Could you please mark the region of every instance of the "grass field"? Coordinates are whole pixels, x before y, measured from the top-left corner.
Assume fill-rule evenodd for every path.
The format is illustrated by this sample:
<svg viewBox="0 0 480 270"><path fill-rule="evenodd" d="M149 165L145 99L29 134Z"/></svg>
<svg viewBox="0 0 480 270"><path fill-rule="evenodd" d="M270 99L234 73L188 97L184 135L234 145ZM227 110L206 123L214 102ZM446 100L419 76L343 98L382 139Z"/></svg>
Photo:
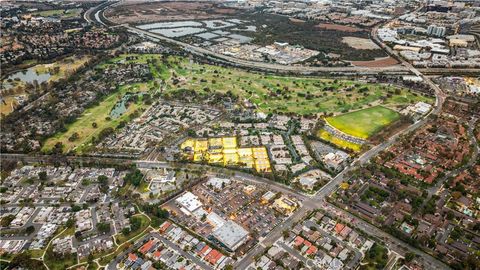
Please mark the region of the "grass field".
<svg viewBox="0 0 480 270"><path fill-rule="evenodd" d="M126 112L116 119L107 120L114 105L128 92L136 92L145 90L145 84L135 84L133 85L123 86L115 93L108 96L96 106L88 109L74 122L66 126L67 131L58 133L45 141L43 146L42 151L47 151L53 148L57 142L61 142L64 146L64 151L67 152L73 150L78 153L83 153L88 147L92 146L91 141L93 137L97 137L102 130L109 127L116 128L121 121L127 121L131 113L138 109L142 109L147 108L140 99L137 103L131 104L128 107ZM69 138L75 133L79 134L79 138L74 141L69 141ZM97 123L97 127L95 129L92 125L93 122Z"/></svg>
<svg viewBox="0 0 480 270"><path fill-rule="evenodd" d="M359 152L361 149L361 145L350 142L334 136L328 132L322 129L320 129L317 134L318 137L324 140L332 143L341 148L345 149L349 149L355 152Z"/></svg>
<svg viewBox="0 0 480 270"><path fill-rule="evenodd" d="M109 121L105 120L114 104L128 91L140 88L144 91L155 89L154 82L164 81L163 94L168 95L178 91L191 90L204 97L209 97L214 92L231 93L237 96L242 100L247 99L256 105L258 110L267 113L293 113L303 115L308 115L322 113L338 113L350 110L356 110L379 104L392 108L421 101L432 103L433 99L414 93L407 89L399 89L395 87L381 84L369 84L355 81L302 77L293 77L266 75L248 72L243 70L196 63L186 58L156 54L127 54L113 58L97 66L102 68L119 63L141 63L149 65L151 74L156 79L146 83L120 87L117 92L107 97L96 106L87 110L73 123L67 126L67 132L58 133L44 142L43 150L48 151L58 142L62 142L65 146L64 151L74 150L78 153L84 153L91 145L91 139L103 129L109 127L115 128L121 120L128 120L128 114L139 108L146 108L145 104L135 104L130 106L125 114L118 119ZM79 139L72 142L68 140L75 132L79 134ZM95 130L91 125L94 121L99 125ZM377 130L378 124L374 122L373 130Z"/></svg>
<svg viewBox="0 0 480 270"><path fill-rule="evenodd" d="M367 139L374 134L400 117L399 113L382 106L377 106L360 110L324 119L330 124L330 125L347 134L363 139Z"/></svg>
<svg viewBox="0 0 480 270"><path fill-rule="evenodd" d="M290 112L305 115L319 113L341 112L347 110L357 110L369 105L381 102L381 97L385 98L384 104L390 107L422 101L431 102L433 99L412 93L407 89L401 89L397 94L393 93L396 88L388 85L363 83L352 81L302 77L291 77L267 75L252 73L237 69L220 67L211 65L193 63L184 58L169 56L162 60L162 55L140 55L138 59L125 60L128 55L122 55L104 64L109 65L119 61L147 63L147 59L151 59L150 64L151 71L154 77L165 80L167 90L190 89L200 94L207 95L214 91L223 93L230 91L236 95L247 99L258 106L259 111L267 112ZM179 78L179 83L173 84L174 73ZM358 90L366 87L367 91L362 92ZM392 97L385 97L390 90Z"/></svg>

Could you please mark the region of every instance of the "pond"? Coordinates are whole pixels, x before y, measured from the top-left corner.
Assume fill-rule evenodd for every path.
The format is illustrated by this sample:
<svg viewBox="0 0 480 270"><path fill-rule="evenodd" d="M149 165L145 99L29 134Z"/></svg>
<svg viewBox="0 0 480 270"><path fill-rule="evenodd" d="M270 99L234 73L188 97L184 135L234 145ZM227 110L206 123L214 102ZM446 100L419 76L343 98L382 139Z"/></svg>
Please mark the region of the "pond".
<svg viewBox="0 0 480 270"><path fill-rule="evenodd" d="M137 93L127 93L115 104L110 113L110 116L112 119L116 119L122 115L127 111L128 107L129 100L132 96L136 96L140 101L141 99L145 93L143 92L139 92Z"/></svg>
<svg viewBox="0 0 480 270"><path fill-rule="evenodd" d="M117 102L110 113L110 117L113 119L115 119L119 117L126 112L127 109L126 104L128 101L131 95L129 94L125 94L120 101Z"/></svg>
<svg viewBox="0 0 480 270"><path fill-rule="evenodd" d="M37 73L35 67L30 67L30 68L20 71L19 71L8 76L2 83L2 90L6 90L11 88L15 85L6 81L10 79L13 80L18 80L22 81L26 83L32 83L36 80L40 85L40 83L48 81L52 75L49 73Z"/></svg>
<svg viewBox="0 0 480 270"><path fill-rule="evenodd" d="M151 32L159 34L160 34L164 36L172 38L175 37L180 37L188 35L190 35L206 31L206 29L204 28L190 27L183 27L181 28L175 28L155 29L149 31Z"/></svg>
<svg viewBox="0 0 480 270"><path fill-rule="evenodd" d="M137 26L137 28L145 30L148 30L158 28L171 28L190 27L197 27L202 26L202 23L193 21L179 21L177 22L166 22L156 23L141 25Z"/></svg>

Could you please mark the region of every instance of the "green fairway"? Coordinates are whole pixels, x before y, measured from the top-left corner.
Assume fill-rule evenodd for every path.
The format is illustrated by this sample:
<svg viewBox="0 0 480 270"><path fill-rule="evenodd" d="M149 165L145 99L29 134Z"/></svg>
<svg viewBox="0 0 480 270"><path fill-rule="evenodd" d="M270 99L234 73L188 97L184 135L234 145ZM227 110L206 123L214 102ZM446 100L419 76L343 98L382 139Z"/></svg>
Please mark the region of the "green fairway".
<svg viewBox="0 0 480 270"><path fill-rule="evenodd" d="M109 119L110 113L115 104L128 92L135 92L142 91L146 89L144 84L135 84L121 87L117 92L108 96L96 106L88 109L74 122L66 126L67 131L58 133L44 142L42 150L45 151L50 151L59 141L63 144L65 153L74 149L76 153L81 153L90 146L92 138L97 137L101 131L107 128L116 128L121 121L128 121L130 116L135 110L147 108L141 101L131 104L128 107L126 112L116 119ZM79 138L72 141L68 139L75 133L77 133ZM97 125L96 129L91 124L95 122Z"/></svg>
<svg viewBox="0 0 480 270"><path fill-rule="evenodd" d="M382 84L372 84L348 80L329 79L306 77L294 77L267 75L245 71L240 69L223 67L198 63L182 57L157 54L124 54L99 64L97 68L103 68L120 63L136 63L147 64L154 79L144 83L119 87L116 92L106 97L95 106L86 110L77 120L66 126L67 131L56 134L44 142L42 151L50 151L58 141L64 145L64 152L73 150L78 153L84 153L93 146L92 139L97 138L100 132L107 128L116 129L121 121L129 122L129 114L138 109L147 109L148 105L138 103L130 105L126 113L117 119L106 120L114 104L128 92L153 92L160 91L166 97L180 94L184 91L188 91L186 96L194 94L198 101L211 98L213 93L229 93L238 97L240 101L248 100L256 106L258 111L269 113L293 113L299 115L309 115L321 113L337 113L361 109L367 106L378 105L393 108L421 101L432 103L434 99L417 94L408 89ZM398 117L396 113L383 107L376 107L351 114L347 117L332 118L332 124L346 133L362 138L366 138ZM70 140L75 133L79 137L74 140ZM91 126L95 121L97 128Z"/></svg>
<svg viewBox="0 0 480 270"><path fill-rule="evenodd" d="M156 78L164 80L166 93L174 91L194 90L198 94L202 96L211 96L212 92L230 92L255 104L259 111L267 113L294 113L302 115L321 113L336 113L348 110L356 110L368 105L381 103L392 108L401 105L410 104L420 101L432 103L433 99L416 94L405 88L400 89L396 86L392 86L380 84L371 84L348 80L340 80L305 77L294 77L267 75L237 69L197 63L181 57L144 54L143 55L129 54L114 58L100 66L102 67L120 62L129 63L148 63L152 74Z"/></svg>
<svg viewBox="0 0 480 270"><path fill-rule="evenodd" d="M366 139L379 131L384 127L396 120L400 117L399 113L387 108L380 106L377 106L365 109L332 117L326 118L326 121L332 126L345 133L359 138Z"/></svg>

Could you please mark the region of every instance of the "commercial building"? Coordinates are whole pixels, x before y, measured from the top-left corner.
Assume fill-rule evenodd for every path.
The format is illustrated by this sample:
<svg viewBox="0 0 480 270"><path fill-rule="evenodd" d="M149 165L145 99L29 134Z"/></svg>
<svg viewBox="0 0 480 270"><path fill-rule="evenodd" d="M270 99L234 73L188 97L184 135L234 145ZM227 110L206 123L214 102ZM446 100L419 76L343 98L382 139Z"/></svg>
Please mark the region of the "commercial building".
<svg viewBox="0 0 480 270"><path fill-rule="evenodd" d="M244 243L248 240L248 235L249 235L248 231L233 221L229 220L222 226L218 228L213 232L212 236L227 248L232 251L234 251Z"/></svg>
<svg viewBox="0 0 480 270"><path fill-rule="evenodd" d="M185 214L190 215L197 210L203 205L201 201L199 200L197 196L190 192L186 192L181 196L176 199L177 204L181 207L181 209Z"/></svg>

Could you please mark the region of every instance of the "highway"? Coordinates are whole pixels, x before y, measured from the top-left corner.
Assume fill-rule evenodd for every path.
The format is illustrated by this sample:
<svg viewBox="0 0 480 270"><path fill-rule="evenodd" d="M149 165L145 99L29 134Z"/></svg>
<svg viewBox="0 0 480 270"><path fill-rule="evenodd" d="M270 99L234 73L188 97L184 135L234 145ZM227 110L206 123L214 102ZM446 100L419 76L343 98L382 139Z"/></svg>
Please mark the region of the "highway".
<svg viewBox="0 0 480 270"><path fill-rule="evenodd" d="M288 219L276 227L255 247L236 263L236 268L245 270L252 261L254 257L264 251L265 247L273 243L282 236L282 231L291 229L292 225L304 218L309 211L316 209L323 209L333 216L343 220L356 220L352 225L372 236L382 239L389 249L403 256L407 251L415 253L427 269L449 269L447 266L430 255L407 244L384 232L380 229L365 221L358 219L348 212L326 202L326 198L337 189L338 185L347 179L348 173L371 160L376 155L396 142L401 135L412 131L426 124L430 115L440 113L446 97L442 90L420 71L404 60L379 40L376 34L377 26L372 31L372 38L390 55L401 61L401 65L379 68L353 67L315 67L287 66L275 64L243 60L212 52L206 49L194 46L172 39L127 25L121 25L128 30L141 36L150 36L165 42L177 45L189 52L204 56L212 57L238 66L282 73L290 72L308 75L309 74L330 72L337 73L348 72L358 74L376 74L381 73L414 74L423 78L424 82L430 86L435 92L436 100L434 107L425 117L396 134L384 142L367 151L324 186L313 196L308 196L293 189L268 179L240 172L234 172L235 176L244 178L245 180L267 185L272 189L278 190L293 195L302 200L302 206ZM181 165L193 168L204 168L214 170L219 169L205 165L179 164L163 162L135 160L125 158L105 157L89 157L65 156L65 161L90 162L103 162L123 164L127 165L134 164L141 168L168 167ZM2 154L1 158L17 160L23 160L27 162L47 162L52 160L52 156L31 156L19 154ZM103 25L108 25L101 20L103 11L110 4L100 5L87 11L84 15L85 19L92 24L94 20Z"/></svg>
<svg viewBox="0 0 480 270"><path fill-rule="evenodd" d="M123 27L132 33L142 36L146 36L175 45L190 53L212 58L218 61L222 61L237 66L245 68L258 69L265 71L280 73L293 73L306 75L320 73L345 73L367 75L372 75L380 73L389 74L405 75L410 73L408 69L401 65L385 67L375 67L377 68L351 66L345 67L314 67L297 65L285 65L270 63L251 61L237 58L214 52L207 49L195 46L170 38L134 27L128 24L115 25L102 15L106 8L113 4L117 4L120 2L108 2L88 10L84 15L85 20L90 23L96 22L102 26L112 25L111 28Z"/></svg>
<svg viewBox="0 0 480 270"><path fill-rule="evenodd" d="M131 32L141 36L147 36L172 44L176 45L182 48L186 51L202 56L208 56L238 66L245 68L259 69L265 71L280 73L294 73L308 75L318 73L350 73L368 75L377 74L381 72L385 74L409 74L409 70L401 65L374 68L349 66L345 67L317 67L307 66L285 65L262 62L251 61L237 58L214 52L207 49L195 46L170 38L155 33L149 32L126 24L122 26Z"/></svg>

